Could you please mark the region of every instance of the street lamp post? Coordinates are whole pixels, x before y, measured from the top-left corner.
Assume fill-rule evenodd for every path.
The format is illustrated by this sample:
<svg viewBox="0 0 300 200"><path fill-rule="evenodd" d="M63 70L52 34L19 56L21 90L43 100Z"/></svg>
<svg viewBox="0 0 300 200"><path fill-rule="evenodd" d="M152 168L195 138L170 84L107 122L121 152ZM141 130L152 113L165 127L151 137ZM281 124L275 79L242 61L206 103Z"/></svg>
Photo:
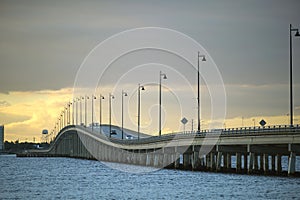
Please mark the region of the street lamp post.
<svg viewBox="0 0 300 200"><path fill-rule="evenodd" d="M76 103L76 125L78 125L78 98L75 99Z"/></svg>
<svg viewBox="0 0 300 200"><path fill-rule="evenodd" d="M96 99L96 96L92 95L92 132L93 132L94 122L94 101L93 100Z"/></svg>
<svg viewBox="0 0 300 200"><path fill-rule="evenodd" d="M75 101L73 98L72 107L72 124L75 125L74 120L74 112L75 114L74 109L75 105Z"/></svg>
<svg viewBox="0 0 300 200"><path fill-rule="evenodd" d="M63 116L61 112L60 119L60 125L61 123L60 127L60 131L63 127Z"/></svg>
<svg viewBox="0 0 300 200"><path fill-rule="evenodd" d="M109 137L111 137L111 130L112 132L111 127L111 108L112 104L111 106L111 100L115 98L114 97L110 92L109 95Z"/></svg>
<svg viewBox="0 0 300 200"><path fill-rule="evenodd" d="M141 105L140 100L141 102L140 94L140 90L145 90L144 86L141 86L139 83L138 86L138 141L140 138L140 103Z"/></svg>
<svg viewBox="0 0 300 200"><path fill-rule="evenodd" d="M242 127L244 127L244 117L242 115Z"/></svg>
<svg viewBox="0 0 300 200"><path fill-rule="evenodd" d="M66 110L64 106L63 113L63 127L67 126L66 125Z"/></svg>
<svg viewBox="0 0 300 200"><path fill-rule="evenodd" d="M103 97L100 93L99 102L99 132L101 133L102 119L102 99L104 99L104 95Z"/></svg>
<svg viewBox="0 0 300 200"><path fill-rule="evenodd" d="M58 133L61 129L61 118L59 116L58 121Z"/></svg>
<svg viewBox="0 0 300 200"><path fill-rule="evenodd" d="M292 61L292 32L296 32L295 37L296 37L300 36L299 31L297 28L293 28L291 24L290 23L289 29L290 50L289 48L290 56L290 58L289 56L290 64L290 126L293 126L293 84L292 86L293 82L293 78Z"/></svg>
<svg viewBox="0 0 300 200"><path fill-rule="evenodd" d="M200 55L200 53L198 50L198 72L197 76L198 82L197 86L199 87L197 89L198 93L197 98L198 108L197 106L198 110L197 108L198 120L198 127L197 132L200 133L200 68L199 70L200 66L200 58L202 58L202 61L206 61L205 55Z"/></svg>
<svg viewBox="0 0 300 200"><path fill-rule="evenodd" d="M68 106L68 125L72 124L71 123L71 108L72 102L69 101Z"/></svg>
<svg viewBox="0 0 300 200"><path fill-rule="evenodd" d="M63 110L61 113L61 129L63 129L64 125L64 119Z"/></svg>
<svg viewBox="0 0 300 200"><path fill-rule="evenodd" d="M122 90L122 109L121 107L122 111L121 113L122 117L122 141L124 138L124 133L123 128L124 122L123 118L124 120L124 113L123 109L124 105L123 107L124 101L123 103L124 99L123 97L128 95L127 94L127 93Z"/></svg>
<svg viewBox="0 0 300 200"><path fill-rule="evenodd" d="M68 124L68 106L66 106L65 109L65 126L69 125Z"/></svg>
<svg viewBox="0 0 300 200"><path fill-rule="evenodd" d="M87 128L87 99L89 99L89 98L86 94L85 99L85 125Z"/></svg>
<svg viewBox="0 0 300 200"><path fill-rule="evenodd" d="M162 99L161 95L162 97L161 92L161 85L162 77L164 78L162 79L167 79L167 77L165 73L162 73L160 70L159 79L159 136L161 136L161 109Z"/></svg>
<svg viewBox="0 0 300 200"><path fill-rule="evenodd" d="M81 126L83 122L82 121L82 100L85 99L81 96L79 97L80 107L80 126Z"/></svg>

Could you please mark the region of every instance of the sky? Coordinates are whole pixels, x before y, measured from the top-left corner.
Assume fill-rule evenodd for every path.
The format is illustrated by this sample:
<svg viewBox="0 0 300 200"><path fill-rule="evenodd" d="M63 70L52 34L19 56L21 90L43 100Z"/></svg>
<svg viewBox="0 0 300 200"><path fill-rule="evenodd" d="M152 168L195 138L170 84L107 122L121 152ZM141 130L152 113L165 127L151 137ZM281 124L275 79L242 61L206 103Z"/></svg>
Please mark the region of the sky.
<svg viewBox="0 0 300 200"><path fill-rule="evenodd" d="M226 117L223 125L227 127L256 126L261 119L265 119L268 125L288 124L289 110L289 23L300 29L300 1L263 0L243 1L232 0L218 1L103 1L36 1L32 0L22 1L15 0L11 1L0 0L0 124L5 124L5 140L14 140L26 141L39 140L43 129L52 130L64 106L73 99L74 87L80 68L91 51L99 44L114 35L130 29L149 27L158 27L175 30L188 36L202 45L216 65L221 75L226 93ZM145 84L146 90L142 92L141 124L143 132L155 134L157 128L158 100L157 85L153 84L158 75L153 79L146 79L160 70L160 66L147 63L132 74L117 80L118 84L113 86L100 83L101 91L106 98L103 102L103 123L108 123L108 94L113 91L116 98L113 101L113 123L120 126L121 89L128 90L129 95L125 104L125 127L136 130L136 88L138 83ZM186 78L192 80L188 83L178 84L180 77L170 68L163 67L169 78L163 81L163 133L180 131L183 127L180 121L185 116L189 121L185 129L192 130L192 120L196 120L197 105L196 96L196 82L195 71L190 71ZM300 78L296 75L300 73L300 39L293 37L294 106L295 124L300 124ZM210 122L211 104L210 93L204 82L201 86L202 127L207 128ZM115 64L115 69L120 69L125 62L128 66L135 64L130 62L130 54ZM168 54L151 52L151 58L159 60L161 55L168 57ZM92 95L92 88L76 88L85 91L81 94ZM148 57L147 52L138 52L133 56ZM99 113L98 98L95 104L95 116ZM181 62L177 61L169 65L175 65ZM91 100L87 107L91 108Z"/></svg>

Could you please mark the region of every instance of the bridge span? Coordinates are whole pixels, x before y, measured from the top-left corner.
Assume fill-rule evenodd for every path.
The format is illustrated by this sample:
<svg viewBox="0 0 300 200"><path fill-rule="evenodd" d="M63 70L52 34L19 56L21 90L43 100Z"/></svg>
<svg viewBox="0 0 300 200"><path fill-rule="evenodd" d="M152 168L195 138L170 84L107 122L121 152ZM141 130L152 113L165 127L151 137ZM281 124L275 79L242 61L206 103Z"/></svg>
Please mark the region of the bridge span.
<svg viewBox="0 0 300 200"><path fill-rule="evenodd" d="M49 149L27 151L17 155L20 157L53 156L80 158L87 159L96 159L102 161L122 163L163 168L223 172L234 172L238 173L283 175L298 176L300 172L296 172L296 156L300 156L300 125L292 127L286 126L278 126L262 128L257 127L236 129L227 129L208 131L204 131L200 133L185 133L167 134L160 137L156 136L130 140L124 140L117 138L111 138L103 134L91 130L82 126L74 125L69 125L62 129L51 144ZM282 156L288 156L288 170L283 172L282 168ZM235 157L235 162L232 162L232 157Z"/></svg>

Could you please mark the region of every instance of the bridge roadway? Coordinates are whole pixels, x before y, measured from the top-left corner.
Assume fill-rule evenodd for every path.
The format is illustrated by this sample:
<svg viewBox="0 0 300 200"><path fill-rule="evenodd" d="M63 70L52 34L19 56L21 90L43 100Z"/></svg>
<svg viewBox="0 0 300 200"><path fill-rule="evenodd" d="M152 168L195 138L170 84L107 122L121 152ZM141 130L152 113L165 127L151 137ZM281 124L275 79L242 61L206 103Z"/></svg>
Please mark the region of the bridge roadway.
<svg viewBox="0 0 300 200"><path fill-rule="evenodd" d="M300 126L297 125L293 127L283 126L260 128L252 128L215 130L210 132L204 131L198 134L194 133L179 133L163 135L160 137L154 136L137 140L123 140L116 138L110 138L105 135L80 126L71 125L63 128L52 143L49 149L41 150L31 150L18 155L22 157L49 156L56 156L80 158L139 165L164 168L224 172L246 173L251 174L294 175L298 176L300 172L296 172L296 156L300 156ZM282 172L282 156L288 156L288 172ZM232 157L235 157L235 162L232 162Z"/></svg>

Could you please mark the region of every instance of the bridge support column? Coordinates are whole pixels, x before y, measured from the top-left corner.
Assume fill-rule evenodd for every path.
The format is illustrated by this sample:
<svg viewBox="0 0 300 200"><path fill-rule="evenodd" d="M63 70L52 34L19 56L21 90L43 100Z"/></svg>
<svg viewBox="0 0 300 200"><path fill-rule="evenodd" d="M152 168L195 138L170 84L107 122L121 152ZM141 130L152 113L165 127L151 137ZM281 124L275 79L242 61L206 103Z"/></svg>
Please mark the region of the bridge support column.
<svg viewBox="0 0 300 200"><path fill-rule="evenodd" d="M121 155L120 157L121 152L120 149L117 149L116 157L118 157L116 159L118 163L121 163Z"/></svg>
<svg viewBox="0 0 300 200"><path fill-rule="evenodd" d="M129 164L129 154L128 150L124 150L126 151L123 151L123 163L127 164L128 162Z"/></svg>
<svg viewBox="0 0 300 200"><path fill-rule="evenodd" d="M107 155L106 157L107 149L106 145L103 145L102 149L103 151L103 160L106 161L107 157Z"/></svg>
<svg viewBox="0 0 300 200"><path fill-rule="evenodd" d="M107 161L109 162L113 161L111 160L113 156L113 149L108 146L107 147Z"/></svg>
<svg viewBox="0 0 300 200"><path fill-rule="evenodd" d="M120 160L121 163L126 163L126 151L125 150L121 150L120 154L121 158L121 162Z"/></svg>
<svg viewBox="0 0 300 200"><path fill-rule="evenodd" d="M227 170L231 170L232 166L231 168L231 154L229 153L228 152L226 158L227 162L226 160L227 164L226 166Z"/></svg>
<svg viewBox="0 0 300 200"><path fill-rule="evenodd" d="M159 163L159 155L157 154L153 154L154 158L153 166L156 167L158 167Z"/></svg>
<svg viewBox="0 0 300 200"><path fill-rule="evenodd" d="M112 156L112 152L109 146L106 146L106 160L109 161L110 161L110 159Z"/></svg>
<svg viewBox="0 0 300 200"><path fill-rule="evenodd" d="M115 162L119 162L119 155L118 157L119 153L119 149L118 148L114 148L114 160Z"/></svg>
<svg viewBox="0 0 300 200"><path fill-rule="evenodd" d="M141 154L139 149L137 152L134 152L135 159L135 163L133 164L137 165L140 165L141 161Z"/></svg>
<svg viewBox="0 0 300 200"><path fill-rule="evenodd" d="M175 167L175 154L171 153L173 154L169 154L169 164L168 168L174 169Z"/></svg>
<svg viewBox="0 0 300 200"><path fill-rule="evenodd" d="M222 152L218 152L217 155L216 171L220 171L221 167L222 156Z"/></svg>
<svg viewBox="0 0 300 200"><path fill-rule="evenodd" d="M78 145L79 143L78 150L78 157L82 158L82 148L83 144L79 136L78 138Z"/></svg>
<svg viewBox="0 0 300 200"><path fill-rule="evenodd" d="M164 159L164 154L158 153L158 167L162 168L163 167Z"/></svg>
<svg viewBox="0 0 300 200"><path fill-rule="evenodd" d="M191 165L191 155L188 153L184 153L183 156L183 165L184 169L190 169Z"/></svg>
<svg viewBox="0 0 300 200"><path fill-rule="evenodd" d="M192 158L192 168L193 170L198 169L200 165L199 152L195 151L193 151Z"/></svg>
<svg viewBox="0 0 300 200"><path fill-rule="evenodd" d="M264 171L264 163L263 154L260 154L260 171Z"/></svg>
<svg viewBox="0 0 300 200"><path fill-rule="evenodd" d="M200 168L205 168L205 156L204 155L200 156L199 154L200 160Z"/></svg>
<svg viewBox="0 0 300 200"><path fill-rule="evenodd" d="M127 155L126 158L126 162L127 164L131 164L131 162L132 164L131 159L132 154L129 149L126 154Z"/></svg>
<svg viewBox="0 0 300 200"><path fill-rule="evenodd" d="M125 157L126 159L125 158L125 163L130 164L131 162L131 152L128 151L130 150L126 151Z"/></svg>
<svg viewBox="0 0 300 200"><path fill-rule="evenodd" d="M152 154L148 153L146 155L146 166L150 166L151 164L151 155Z"/></svg>
<svg viewBox="0 0 300 200"><path fill-rule="evenodd" d="M215 154L216 153L212 152L210 154L211 159L210 157L211 164L210 168L213 172L214 169L216 169L216 163Z"/></svg>
<svg viewBox="0 0 300 200"><path fill-rule="evenodd" d="M130 164L135 164L135 159L136 161L135 156L134 149L130 154Z"/></svg>
<svg viewBox="0 0 300 200"><path fill-rule="evenodd" d="M177 169L180 167L180 154L178 153L174 154L173 155L172 161L173 159L174 161L174 168Z"/></svg>
<svg viewBox="0 0 300 200"><path fill-rule="evenodd" d="M254 153L250 152L249 155L249 161L248 174L252 173L252 171L254 167L254 161L255 157Z"/></svg>
<svg viewBox="0 0 300 200"><path fill-rule="evenodd" d="M264 173L268 173L269 169L269 158L268 154L264 154L263 156L264 162L264 166L263 164L264 168L263 166L264 172Z"/></svg>
<svg viewBox="0 0 300 200"><path fill-rule="evenodd" d="M168 166L169 164L169 154L165 153L163 155L163 161L162 165L164 165L162 167L164 168Z"/></svg>
<svg viewBox="0 0 300 200"><path fill-rule="evenodd" d="M139 153L140 159L140 160L139 164L143 166L147 165L146 164L146 153Z"/></svg>
<svg viewBox="0 0 300 200"><path fill-rule="evenodd" d="M248 153L244 153L243 155L244 159L244 164L243 168L244 172L247 172L248 166Z"/></svg>
<svg viewBox="0 0 300 200"><path fill-rule="evenodd" d="M296 157L295 153L291 152L289 156L288 167L288 175L291 175L295 174L295 165Z"/></svg>
<svg viewBox="0 0 300 200"><path fill-rule="evenodd" d="M201 164L200 158L199 155L200 148L199 146L199 150L197 146L192 146L192 152L191 159L192 169L195 170L199 169Z"/></svg>
<svg viewBox="0 0 300 200"><path fill-rule="evenodd" d="M236 171L238 174L241 170L241 153L236 153Z"/></svg>
<svg viewBox="0 0 300 200"><path fill-rule="evenodd" d="M136 158L136 164L139 165L143 164L142 163L141 161L142 159L142 155L141 157L142 153L140 153L140 149L139 151L135 153L136 155L137 160Z"/></svg>
<svg viewBox="0 0 300 200"><path fill-rule="evenodd" d="M144 152L145 153L140 153L140 165L145 166L146 164L146 153Z"/></svg>
<svg viewBox="0 0 300 200"><path fill-rule="evenodd" d="M78 149L77 138L78 138L77 133L75 136L74 134L73 141L73 150L74 148L73 156L76 157L77 157L78 153Z"/></svg>
<svg viewBox="0 0 300 200"><path fill-rule="evenodd" d="M227 153L223 153L223 169L227 170Z"/></svg>
<svg viewBox="0 0 300 200"><path fill-rule="evenodd" d="M133 153L133 164L138 165L139 163L139 153L135 151Z"/></svg>
<svg viewBox="0 0 300 200"><path fill-rule="evenodd" d="M254 158L253 162L255 163L253 163L254 167L254 171L258 171L258 157L256 153L253 153L253 158Z"/></svg>
<svg viewBox="0 0 300 200"><path fill-rule="evenodd" d="M210 161L211 157L209 152L206 156L206 168L209 169L210 169L211 163L211 159Z"/></svg>
<svg viewBox="0 0 300 200"><path fill-rule="evenodd" d="M132 149L129 154L130 155L129 158L129 164L134 164L134 152Z"/></svg>
<svg viewBox="0 0 300 200"><path fill-rule="evenodd" d="M120 150L120 161L121 163L125 163L126 159L126 155L124 150Z"/></svg>
<svg viewBox="0 0 300 200"><path fill-rule="evenodd" d="M277 163L276 161L277 167L277 172L276 170L277 174L280 174L282 171L281 156L280 154L277 154L276 159Z"/></svg>
<svg viewBox="0 0 300 200"><path fill-rule="evenodd" d="M108 160L111 162L115 162L115 149L112 147L107 148L109 149L109 156Z"/></svg>
<svg viewBox="0 0 300 200"><path fill-rule="evenodd" d="M271 169L274 174L275 170L275 164L276 166L275 161L275 155L272 155L271 159L272 158L271 162L272 160L271 165Z"/></svg>
<svg viewBox="0 0 300 200"><path fill-rule="evenodd" d="M127 156L127 164L132 164L132 153L129 149L128 151Z"/></svg>

